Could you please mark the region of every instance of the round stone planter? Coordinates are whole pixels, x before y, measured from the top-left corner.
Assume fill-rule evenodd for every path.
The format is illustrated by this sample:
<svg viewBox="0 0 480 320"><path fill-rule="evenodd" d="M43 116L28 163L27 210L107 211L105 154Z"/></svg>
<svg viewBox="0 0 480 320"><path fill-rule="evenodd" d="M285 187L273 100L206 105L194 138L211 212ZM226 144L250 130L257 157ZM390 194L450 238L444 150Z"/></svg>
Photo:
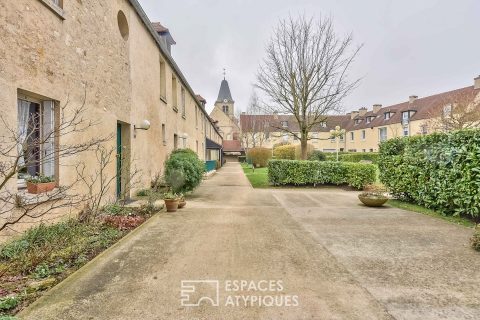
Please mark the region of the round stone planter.
<svg viewBox="0 0 480 320"><path fill-rule="evenodd" d="M359 200L365 205L369 207L380 207L384 205L388 200L388 198L382 195L378 195L366 194L363 193L358 195Z"/></svg>

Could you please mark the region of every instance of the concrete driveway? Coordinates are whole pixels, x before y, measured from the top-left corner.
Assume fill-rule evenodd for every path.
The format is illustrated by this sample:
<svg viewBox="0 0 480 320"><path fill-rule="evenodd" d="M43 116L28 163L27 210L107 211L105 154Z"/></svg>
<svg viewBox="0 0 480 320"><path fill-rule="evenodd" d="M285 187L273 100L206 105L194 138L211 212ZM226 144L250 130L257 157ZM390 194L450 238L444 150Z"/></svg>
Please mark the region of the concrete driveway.
<svg viewBox="0 0 480 320"><path fill-rule="evenodd" d="M160 213L56 287L20 315L22 319L392 319L480 319L480 255L467 247L471 230L421 215L391 208L374 210L358 206L355 192L346 192L338 189L302 190L265 190L253 189L237 164L229 163L219 173L204 182L189 201L186 208L176 213Z"/></svg>

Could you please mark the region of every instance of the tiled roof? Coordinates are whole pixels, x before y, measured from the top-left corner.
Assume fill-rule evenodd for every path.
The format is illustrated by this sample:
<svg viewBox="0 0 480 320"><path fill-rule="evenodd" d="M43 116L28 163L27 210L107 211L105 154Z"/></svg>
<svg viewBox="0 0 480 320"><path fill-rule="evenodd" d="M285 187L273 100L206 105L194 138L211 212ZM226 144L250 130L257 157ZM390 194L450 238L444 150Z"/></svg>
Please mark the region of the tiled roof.
<svg viewBox="0 0 480 320"><path fill-rule="evenodd" d="M402 119L402 112L407 111L413 111L409 121L423 120L439 115L445 105L456 103L468 103L474 100L476 96L480 94L480 89L475 89L474 86L467 87L422 98L419 98L412 102L409 101L381 108L375 113L371 110L362 115L357 115L352 119L351 114L341 115L325 115L325 126L317 125L313 128L312 132L328 132L333 129L338 125L343 129L349 131L401 123ZM271 131L281 130L275 128L282 127L282 121L287 121L288 125L288 130L294 132L300 132L298 123L293 115L247 115L241 114L240 119L242 130L251 130L254 126L257 131L261 131L264 123L268 123ZM388 112L392 113L390 119L384 119L384 114ZM367 123L367 117L370 117L371 121ZM358 124L354 124L357 120Z"/></svg>
<svg viewBox="0 0 480 320"><path fill-rule="evenodd" d="M223 140L223 144L222 142L224 152L239 152L244 151L244 150L241 145L241 141L239 140Z"/></svg>
<svg viewBox="0 0 480 320"><path fill-rule="evenodd" d="M357 115L353 120L349 121L345 128L347 131L389 125L399 123L401 123L402 117L402 112L407 111L414 111L410 118L410 121L422 120L434 117L442 111L444 106L452 103L469 102L473 101L480 92L479 88L475 90L473 86L462 88L422 98L419 98L410 103L409 101L381 108L377 113L369 110L364 116ZM390 119L384 119L384 113L388 112L392 113ZM367 117L374 117L369 124L366 121ZM359 124L355 124L355 119L361 120Z"/></svg>

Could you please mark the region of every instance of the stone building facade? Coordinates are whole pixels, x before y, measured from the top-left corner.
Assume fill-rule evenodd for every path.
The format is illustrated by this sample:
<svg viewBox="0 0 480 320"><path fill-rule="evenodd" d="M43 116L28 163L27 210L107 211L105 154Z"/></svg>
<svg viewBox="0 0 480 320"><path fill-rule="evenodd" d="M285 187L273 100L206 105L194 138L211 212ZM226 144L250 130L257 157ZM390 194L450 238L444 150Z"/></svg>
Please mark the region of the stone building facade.
<svg viewBox="0 0 480 320"><path fill-rule="evenodd" d="M422 98L413 95L405 102L385 107L376 103L370 110L363 108L344 115L325 115L325 121L314 128L311 133L309 142L315 149L326 152L335 152L337 148L337 141L331 138L330 130L338 126L346 131L345 136L338 140L340 151L361 152L378 152L380 142L387 139L398 137L432 133L444 129L435 124L441 117L448 117L447 113L455 112L456 106L464 106L475 109L470 115L476 118L470 121L476 124L480 124L480 77L474 78L474 85ZM252 146L252 135L256 140L255 145L270 148L279 143L300 144L300 141L287 131L299 133L298 124L293 116L277 114L269 115L249 115L242 113L240 117L240 125L243 136L249 137L249 146L244 146L247 148Z"/></svg>
<svg viewBox="0 0 480 320"><path fill-rule="evenodd" d="M73 107L85 105L85 117L98 123L88 131L63 137L63 141L55 140L55 144L69 143L101 136L113 136L104 147L129 150L130 160L141 172L138 188L148 187L153 177L163 172L163 164L169 153L176 148L189 148L195 151L201 159L206 159L206 145L208 140L222 146L222 137L174 60L170 49L174 42L168 30L160 29L158 24L152 25L137 0L88 1L65 0L19 0L17 1L0 1L0 114L15 131L23 120L21 110L28 112L28 108L37 107L43 119L50 118L52 127L58 125L59 109L67 105ZM82 161L93 174L96 166L95 159L91 152L85 152L69 158L56 158L46 167L37 168L37 174L53 175L58 185L73 181L76 173L68 166ZM128 173L121 172L120 184L108 191L110 198L114 200L119 188L127 188L123 175ZM106 169L109 175L118 175L115 161ZM12 178L7 189L14 190L22 184ZM5 126L0 126L0 136L4 137L10 134Z"/></svg>

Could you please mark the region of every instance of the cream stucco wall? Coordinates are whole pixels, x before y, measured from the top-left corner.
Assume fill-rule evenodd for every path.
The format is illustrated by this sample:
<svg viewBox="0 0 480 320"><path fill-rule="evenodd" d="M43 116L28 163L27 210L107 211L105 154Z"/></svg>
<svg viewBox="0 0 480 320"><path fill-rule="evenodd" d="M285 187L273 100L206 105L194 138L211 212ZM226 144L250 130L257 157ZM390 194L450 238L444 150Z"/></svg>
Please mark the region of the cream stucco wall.
<svg viewBox="0 0 480 320"><path fill-rule="evenodd" d="M222 139L208 119L204 110L171 65L168 58L162 54L155 41L128 0L101 1L64 1L64 20L50 10L39 0L0 1L0 112L15 129L17 121L17 99L19 90L48 99L56 100L59 107L69 103L70 110L83 104L85 94L86 117L98 123L94 128L86 132L64 137L60 143L69 143L115 134L117 122L124 124L124 141L129 145L134 165L143 171L138 188L148 187L152 176L163 171L164 160L174 147L174 134L179 135L178 146L183 147L183 137L185 137L185 147L197 151L201 159L205 158L205 142L206 136L220 144ZM57 174L59 183L68 183L76 177L74 171L65 165L83 161L92 173L95 167L94 157L89 152L66 159L61 159ZM120 9L124 12L128 22L129 32L128 40L123 39L119 31L116 17ZM160 59L165 60L166 99L160 99ZM134 131L133 127L145 120L150 121L151 127L148 131L140 130ZM181 97L182 87L185 92L185 115L182 114ZM108 166L108 174L116 175L115 163ZM177 92L172 92L172 74L177 80ZM108 148L114 148L116 143L114 138L104 145ZM177 112L173 107L173 95L177 95ZM115 186L108 192L111 197L115 197ZM15 181L10 181L9 188L16 188ZM1 126L0 135L5 135L7 130ZM165 124L165 138L162 133L162 124Z"/></svg>

